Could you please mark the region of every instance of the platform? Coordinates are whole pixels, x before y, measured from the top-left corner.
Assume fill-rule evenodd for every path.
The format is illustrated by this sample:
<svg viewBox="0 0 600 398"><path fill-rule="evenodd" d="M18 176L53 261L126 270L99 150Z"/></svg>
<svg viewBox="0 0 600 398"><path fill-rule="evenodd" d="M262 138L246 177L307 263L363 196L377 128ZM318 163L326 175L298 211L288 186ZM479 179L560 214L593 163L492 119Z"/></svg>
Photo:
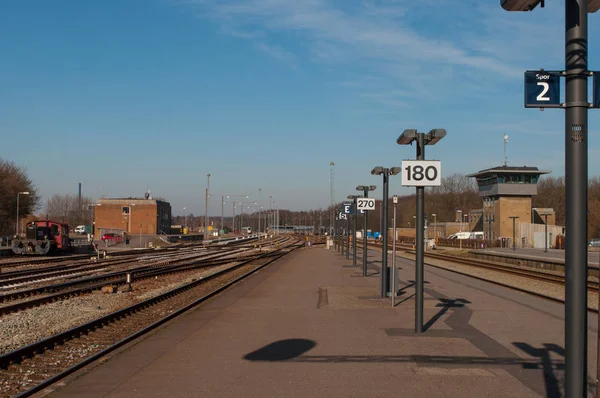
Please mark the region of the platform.
<svg viewBox="0 0 600 398"><path fill-rule="evenodd" d="M563 382L563 305L439 269L426 268L425 312L426 332L414 334L413 264L398 257L402 286L396 307L392 308L389 299L379 299L379 252L370 252L369 277L362 277L359 267L352 267L352 261L330 249L312 247L299 250L181 317L165 325L142 340L125 347L104 362L71 377L47 396L52 398L83 397L388 397L559 397ZM596 317L590 314L589 353L590 391L595 390Z"/></svg>

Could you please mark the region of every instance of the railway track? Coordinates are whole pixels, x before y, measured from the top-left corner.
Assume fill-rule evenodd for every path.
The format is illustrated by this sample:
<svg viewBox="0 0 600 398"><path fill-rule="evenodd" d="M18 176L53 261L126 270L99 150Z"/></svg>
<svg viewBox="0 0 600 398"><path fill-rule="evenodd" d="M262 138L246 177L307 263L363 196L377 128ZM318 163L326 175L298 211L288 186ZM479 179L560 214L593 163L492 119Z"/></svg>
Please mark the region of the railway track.
<svg viewBox="0 0 600 398"><path fill-rule="evenodd" d="M254 237L244 237L237 240L233 240L215 241L205 246L200 242L182 243L174 244L168 247L139 249L135 249L116 251L107 253L112 257L131 256L138 256L143 254L167 252L171 252L175 250L204 247L207 249L220 249L233 246L242 245L249 245L258 238ZM65 262L68 263L77 260L88 260L94 254L77 254L75 255L53 256L39 256L33 255L21 256L17 258L0 259L0 270L16 267L24 267L42 264L48 264ZM104 248L100 247L101 252Z"/></svg>
<svg viewBox="0 0 600 398"><path fill-rule="evenodd" d="M65 264L38 268L28 268L0 273L0 289L4 289L28 282L48 280L80 275L83 273L91 273L102 269L111 266L129 263L135 261L156 260L162 258L167 258L172 261L173 254L173 250L167 252L158 250L150 254L140 257L139 253L133 258L115 258L96 260L92 263L89 257L86 260L65 262ZM220 251L231 250L232 247L252 247L246 243L235 245L236 244L208 247L209 251ZM186 252L197 251L207 252L207 248L200 247L196 246L183 247L176 250L184 255ZM277 239L271 242L269 241L265 244L278 243Z"/></svg>
<svg viewBox="0 0 600 398"><path fill-rule="evenodd" d="M503 264L448 255L436 253L426 252L424 256L426 258L442 260L479 268L483 268L489 270L517 276L524 277L539 281L557 284L564 286L566 283L565 274L556 273L511 265ZM600 288L600 282L593 280L588 280L588 289L597 292ZM397 244L397 251L401 251L413 254L416 252L410 248L402 247L399 249ZM367 245L381 249L383 245L375 243L370 243ZM447 268L442 267L429 263L424 263L427 265L448 270ZM392 249L392 245L388 245L388 249Z"/></svg>
<svg viewBox="0 0 600 398"><path fill-rule="evenodd" d="M47 387L61 379L150 331L199 304L294 250L299 247L304 246L302 242L294 241L271 252L262 253L226 269L216 272L205 278L193 281L164 293L57 334L0 356L0 377L2 388L2 396L27 397Z"/></svg>
<svg viewBox="0 0 600 398"><path fill-rule="evenodd" d="M115 286L123 285L127 283L128 274L136 280L151 278L203 268L216 266L253 257L252 253L246 255L247 249L238 247L233 251L219 252L207 255L203 254L176 259L161 259L148 265L127 270L112 272L91 277L81 278L71 281L13 292L0 295L0 302L9 304L0 306L0 315L12 313L76 296L89 293L95 290L99 290L108 285ZM285 238L270 242L273 245L282 243ZM31 298L30 297L42 295L43 296Z"/></svg>

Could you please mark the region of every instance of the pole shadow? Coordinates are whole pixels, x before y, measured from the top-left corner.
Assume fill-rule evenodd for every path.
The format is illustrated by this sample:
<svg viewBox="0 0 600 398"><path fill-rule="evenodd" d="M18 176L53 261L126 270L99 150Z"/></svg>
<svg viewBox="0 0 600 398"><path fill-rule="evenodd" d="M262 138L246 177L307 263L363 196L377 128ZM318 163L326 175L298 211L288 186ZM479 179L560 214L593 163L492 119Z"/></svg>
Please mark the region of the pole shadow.
<svg viewBox="0 0 600 398"><path fill-rule="evenodd" d="M446 313L447 313L450 308L460 308L464 307L464 304L470 304L471 302L465 299L460 298L454 299L439 298L440 303L437 304L436 307L441 307L440 311L439 311L422 327L426 331L434 325L436 321L437 321Z"/></svg>
<svg viewBox="0 0 600 398"><path fill-rule="evenodd" d="M542 348L536 348L525 342L513 342L513 345L534 358L539 358L539 362L531 363L527 363L523 365L523 369L541 369L543 373L545 390L546 390L546 398L561 398L562 394L559 380L554 370L564 370L564 365L557 367L553 364L550 354L552 352L556 353L564 358L565 354L564 348L552 343L544 343Z"/></svg>

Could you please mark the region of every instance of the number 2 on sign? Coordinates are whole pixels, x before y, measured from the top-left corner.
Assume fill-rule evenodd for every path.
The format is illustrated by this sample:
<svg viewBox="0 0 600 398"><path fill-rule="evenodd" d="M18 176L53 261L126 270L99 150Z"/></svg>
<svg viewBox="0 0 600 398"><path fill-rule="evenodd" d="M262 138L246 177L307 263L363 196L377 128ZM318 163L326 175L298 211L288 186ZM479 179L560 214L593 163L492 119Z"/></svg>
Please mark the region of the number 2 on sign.
<svg viewBox="0 0 600 398"><path fill-rule="evenodd" d="M545 82L537 82L537 85L543 87L542 92L536 97L537 101L550 101L550 98L547 96L546 95L549 90L549 83Z"/></svg>

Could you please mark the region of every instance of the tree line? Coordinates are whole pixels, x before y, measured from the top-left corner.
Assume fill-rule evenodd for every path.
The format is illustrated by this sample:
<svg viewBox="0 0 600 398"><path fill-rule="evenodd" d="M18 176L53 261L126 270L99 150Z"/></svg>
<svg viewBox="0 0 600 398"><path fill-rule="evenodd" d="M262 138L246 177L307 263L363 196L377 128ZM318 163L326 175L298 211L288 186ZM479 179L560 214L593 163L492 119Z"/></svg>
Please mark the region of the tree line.
<svg viewBox="0 0 600 398"><path fill-rule="evenodd" d="M55 194L42 205L40 197L25 168L0 158L0 237L15 234L17 217L17 196L19 201L18 218L23 219L28 216L37 214L40 219L47 217L51 219L66 222L72 227L79 225L91 225L93 216L92 199L85 196L80 197L72 194ZM442 178L441 187L425 188L425 213L429 220L440 222L456 221L456 211L461 209L463 214L467 214L470 210L482 208L482 199L479 195L475 179L456 173ZM555 211L557 225L565 225L565 184L564 177L542 176L538 183L538 194L533 199L532 207L551 208ZM279 210L279 225L313 226L315 230L327 230L330 225L330 207L304 211ZM588 235L590 239L600 237L600 177L594 176L588 181ZM416 196L412 194L398 197L397 214L397 227L414 227L416 208ZM376 210L368 213L368 229L381 232L382 209L381 200L377 200ZM258 212L236 215L236 230L243 226L249 226L256 230L259 222ZM183 216L172 216L172 223L181 225L186 223L195 230L204 225L204 216L196 216L189 214L187 219ZM210 225L221 226L221 216L210 216ZM262 212L260 217L261 229L265 229L267 217L266 212ZM392 216L393 202L389 199L389 225L392 226ZM224 226L231 226L231 216L224 217ZM377 190L370 195L377 198ZM338 203L333 208L337 208L342 203ZM362 229L362 219L358 225Z"/></svg>

